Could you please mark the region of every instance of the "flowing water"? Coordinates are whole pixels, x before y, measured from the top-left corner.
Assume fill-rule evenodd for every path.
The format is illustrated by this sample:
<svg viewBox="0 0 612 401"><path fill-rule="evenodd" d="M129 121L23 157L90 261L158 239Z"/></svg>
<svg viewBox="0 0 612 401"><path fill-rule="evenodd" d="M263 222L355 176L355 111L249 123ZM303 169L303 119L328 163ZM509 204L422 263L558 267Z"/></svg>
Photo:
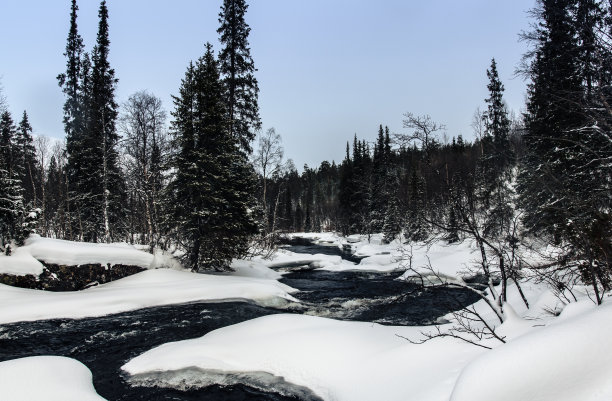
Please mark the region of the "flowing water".
<svg viewBox="0 0 612 401"><path fill-rule="evenodd" d="M35 355L61 355L77 359L89 367L93 374L94 385L98 393L109 400L220 400L227 401L250 400L318 400L308 389L295 386L263 373L249 375L222 375L217 372L183 372L192 375L202 375L204 386L168 388L131 385L119 368L130 359L156 346L168 342L199 337L213 330L266 315L278 313L301 313L347 320L369 321L397 325L421 325L434 323L440 316L461 306L476 302L470 291L450 290L421 291L416 287L394 279L398 274L351 272L334 273L314 270L287 273L281 281L301 291L294 295L303 302L280 309L260 306L247 302L196 303L156 307L101 317L72 320L62 319L15 323L0 326L0 361ZM300 250L307 253L340 253L336 247L305 247Z"/></svg>

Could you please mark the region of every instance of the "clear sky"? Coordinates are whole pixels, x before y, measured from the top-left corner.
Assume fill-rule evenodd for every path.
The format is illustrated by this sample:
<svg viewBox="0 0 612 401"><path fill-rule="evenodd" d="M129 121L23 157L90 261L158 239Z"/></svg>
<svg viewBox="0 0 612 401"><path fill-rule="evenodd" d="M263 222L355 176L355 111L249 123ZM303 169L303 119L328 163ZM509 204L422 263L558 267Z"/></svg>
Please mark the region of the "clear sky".
<svg viewBox="0 0 612 401"><path fill-rule="evenodd" d="M403 113L430 114L435 121L446 124L448 138L461 134L468 139L473 137L470 123L476 107L483 107L487 92L486 70L492 57L496 58L500 76L506 88L505 98L510 108L519 113L524 103L525 83L513 74L527 45L518 41L518 33L528 28L527 10L534 6L536 0L251 0L246 19L251 28L250 43L260 89L260 111L264 130L273 126L282 137L285 153L301 169L304 163L314 168L324 160L342 160L346 142L355 135L373 142L379 124L388 125L392 132L402 133ZM120 80L116 92L118 102L122 103L134 92L145 89L161 98L167 111L173 110L171 95L176 94L188 63L202 55L206 40L219 49L217 38L218 16L222 0L108 0L110 33L110 62ZM64 50L69 26L70 0L3 0L0 9L0 78L10 110L17 121L26 109L36 134L63 138L62 107L64 99L55 77L65 70ZM98 0L79 0L78 27L89 52L96 41Z"/></svg>

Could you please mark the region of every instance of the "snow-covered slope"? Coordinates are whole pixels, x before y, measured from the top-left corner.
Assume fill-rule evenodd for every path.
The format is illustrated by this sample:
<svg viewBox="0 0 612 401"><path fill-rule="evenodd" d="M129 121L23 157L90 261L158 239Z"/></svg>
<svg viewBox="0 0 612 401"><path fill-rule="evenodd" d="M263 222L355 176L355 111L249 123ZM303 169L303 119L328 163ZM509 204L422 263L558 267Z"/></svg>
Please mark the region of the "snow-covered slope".
<svg viewBox="0 0 612 401"><path fill-rule="evenodd" d="M142 382L151 374L165 385L199 385L208 374L213 382L220 371L232 374L240 373L244 381L249 382L247 371L253 375L251 385L257 385L257 372L265 372L292 384L307 387L326 400L367 401L376 399L389 400L447 401L452 393L452 401L506 400L571 401L603 401L612 399L612 341L609 335L612 325L612 304L593 309L585 315L551 320L543 327L537 327L543 323L528 322L521 334L512 327L505 330L515 334L506 345L500 343L491 351L450 338L439 338L423 344L413 344L398 336L419 340L421 331L431 328L381 326L376 324L340 321L304 315L271 315L216 330L200 338L164 344L129 361L122 369ZM185 369L199 369L190 376L185 374Z"/></svg>
<svg viewBox="0 0 612 401"><path fill-rule="evenodd" d="M483 401L492 399L499 401L531 400L538 401L612 401L612 341L610 337L612 330L612 302L578 315L568 311L572 316L566 318L564 313L545 327L536 328L478 357L465 368L458 379L452 394L451 401ZM589 305L588 301L584 301L582 306Z"/></svg>

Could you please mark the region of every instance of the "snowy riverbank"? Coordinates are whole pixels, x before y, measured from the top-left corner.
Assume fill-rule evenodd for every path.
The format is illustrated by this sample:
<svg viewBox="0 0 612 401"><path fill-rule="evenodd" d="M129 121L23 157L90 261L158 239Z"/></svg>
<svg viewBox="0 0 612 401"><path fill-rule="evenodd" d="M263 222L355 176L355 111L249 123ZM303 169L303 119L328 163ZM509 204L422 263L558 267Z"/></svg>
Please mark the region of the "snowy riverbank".
<svg viewBox="0 0 612 401"><path fill-rule="evenodd" d="M546 285L526 280L520 283L530 307L525 306L515 286L509 285L505 324L495 323L495 315L482 300L474 304L474 310L496 325L496 331L506 343L490 338L474 339L475 345L450 337L439 337L421 344L415 344L437 329L432 326L392 326L295 314L279 314L260 317L217 329L197 338L167 343L143 353L122 366L134 385L154 385L180 388L239 382L264 389L271 388L291 394L308 394L304 388L325 400L352 401L368 400L471 401L487 400L600 401L612 399L612 342L608 334L612 329L612 302L607 298L602 306L596 307L583 287L573 288L578 301L567 304L560 301ZM382 244L376 236L343 238L330 234L309 234L326 246L349 247L363 258L358 265L332 255L307 255L281 250L270 260L234 261L234 273L219 275L198 274L175 269L152 269L109 283L81 291L58 293L0 285L0 323L55 318L77 318L103 315L153 306L202 301L246 300L282 308L300 302L300 293L278 281L283 275L269 267L300 264L327 271L357 270L401 273L409 265L413 270L401 277L433 271L441 277L460 281L472 274L466 269L478 255L470 243L403 246L398 243ZM100 399L91 385L91 375L85 367L67 358L31 357L0 363L0 376L10 378L10 400L37 398L27 384L33 380L45 384L49 399ZM52 383L68 380L57 375L57 363L68 366L67 371L79 395L67 395ZM66 242L47 249L51 252L61 249L83 256L97 246ZM29 271L31 264L18 262L25 255L34 253L25 249L3 260L11 259L11 269ZM449 315L441 320L440 333L449 333L457 317ZM121 259L107 247L101 254Z"/></svg>

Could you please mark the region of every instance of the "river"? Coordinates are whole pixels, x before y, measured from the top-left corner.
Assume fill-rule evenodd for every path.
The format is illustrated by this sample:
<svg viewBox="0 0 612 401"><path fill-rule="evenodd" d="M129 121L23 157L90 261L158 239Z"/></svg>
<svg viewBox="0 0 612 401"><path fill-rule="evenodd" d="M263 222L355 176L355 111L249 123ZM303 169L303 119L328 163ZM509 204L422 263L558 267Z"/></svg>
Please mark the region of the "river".
<svg viewBox="0 0 612 401"><path fill-rule="evenodd" d="M303 303L290 305L283 309L264 307L248 302L224 302L171 305L144 309L101 317L81 319L59 319L7 324L0 327L0 361L35 355L61 355L79 360L92 371L94 385L98 393L109 400L219 400L228 401L251 400L318 400L305 389L290 388L286 383L260 389L239 384L224 386L217 385L179 390L166 388L131 386L119 369L130 359L156 346L168 342L199 337L213 330L266 315L278 313L302 313L339 319L365 321L397 325L424 325L434 323L437 318L458 307L476 302L470 291L443 289L421 291L417 287L395 279L400 273L331 272L315 271L297 271L286 274L281 281L301 291L295 295ZM340 253L335 247L291 247L293 251L309 253Z"/></svg>

